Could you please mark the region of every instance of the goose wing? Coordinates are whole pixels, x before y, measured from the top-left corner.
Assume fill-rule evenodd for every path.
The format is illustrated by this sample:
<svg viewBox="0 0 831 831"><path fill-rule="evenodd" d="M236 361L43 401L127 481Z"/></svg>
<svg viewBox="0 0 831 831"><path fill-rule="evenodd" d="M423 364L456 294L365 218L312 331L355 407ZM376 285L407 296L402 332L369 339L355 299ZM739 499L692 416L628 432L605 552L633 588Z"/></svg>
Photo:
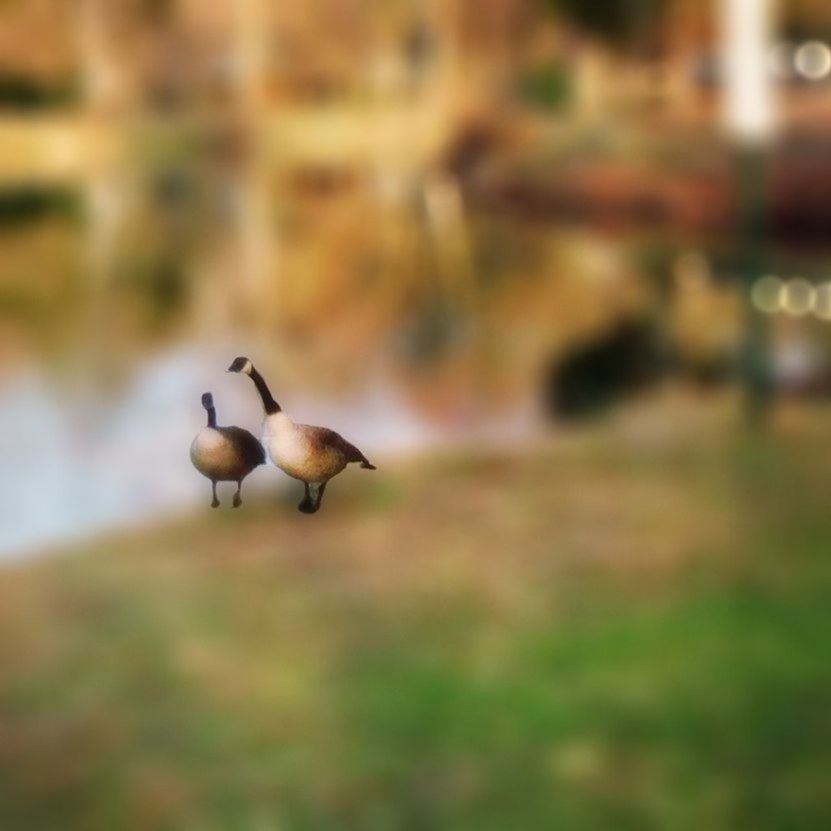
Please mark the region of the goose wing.
<svg viewBox="0 0 831 831"><path fill-rule="evenodd" d="M265 450L259 440L252 434L243 428L235 426L219 428L224 437L233 443L248 463L252 465L264 464L266 460Z"/></svg>
<svg viewBox="0 0 831 831"><path fill-rule="evenodd" d="M343 438L340 434L328 428L318 427L312 429L313 437L315 441L321 449L326 447L333 448L343 453L348 462L362 462L366 460L364 454L356 447Z"/></svg>

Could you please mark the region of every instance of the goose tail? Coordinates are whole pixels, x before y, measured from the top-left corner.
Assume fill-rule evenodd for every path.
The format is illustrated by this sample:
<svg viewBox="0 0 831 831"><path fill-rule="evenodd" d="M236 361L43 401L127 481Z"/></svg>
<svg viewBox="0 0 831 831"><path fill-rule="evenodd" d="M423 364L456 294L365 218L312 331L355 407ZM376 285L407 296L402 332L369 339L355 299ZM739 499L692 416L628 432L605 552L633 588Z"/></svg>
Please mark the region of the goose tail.
<svg viewBox="0 0 831 831"><path fill-rule="evenodd" d="M347 462L352 463L359 462L362 468L372 470L376 470L376 468L356 446L346 441L337 435L338 445L345 454Z"/></svg>

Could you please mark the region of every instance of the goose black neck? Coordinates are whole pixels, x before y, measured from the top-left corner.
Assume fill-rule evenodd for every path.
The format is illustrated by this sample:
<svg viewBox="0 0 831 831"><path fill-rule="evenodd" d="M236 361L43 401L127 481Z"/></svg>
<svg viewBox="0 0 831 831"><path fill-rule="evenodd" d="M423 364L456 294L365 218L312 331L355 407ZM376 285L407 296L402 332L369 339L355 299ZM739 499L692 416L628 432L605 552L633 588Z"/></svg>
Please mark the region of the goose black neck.
<svg viewBox="0 0 831 831"><path fill-rule="evenodd" d="M211 408L206 408L207 414L207 426L212 428L216 428L216 411L214 407L209 407Z"/></svg>
<svg viewBox="0 0 831 831"><path fill-rule="evenodd" d="M250 376L256 387L261 398L265 412L268 415L280 412L281 408L274 399L265 381L256 369L252 367L250 372Z"/></svg>

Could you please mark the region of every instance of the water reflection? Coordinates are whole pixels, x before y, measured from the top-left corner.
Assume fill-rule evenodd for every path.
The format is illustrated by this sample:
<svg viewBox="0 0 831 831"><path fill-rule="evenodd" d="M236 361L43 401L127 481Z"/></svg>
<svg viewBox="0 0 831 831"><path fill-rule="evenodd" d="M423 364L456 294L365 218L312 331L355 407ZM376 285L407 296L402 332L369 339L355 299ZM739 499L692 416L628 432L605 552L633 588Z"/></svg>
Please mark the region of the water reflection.
<svg viewBox="0 0 831 831"><path fill-rule="evenodd" d="M114 397L88 397L80 391L57 388L45 373L22 375L4 382L0 411L0 451L7 462L13 484L0 509L0 552L11 553L94 530L181 510L193 498L185 473L181 440L193 423L186 405L186 391L193 382L193 360L185 353L151 362L139 369L126 389Z"/></svg>
<svg viewBox="0 0 831 831"><path fill-rule="evenodd" d="M0 504L0 558L17 557L49 545L105 530L170 517L205 505L206 489L188 462L189 443L204 419L199 401L202 391L215 392L220 422L247 425L257 436L262 415L258 401L248 385L222 371L239 346L201 343L175 348L132 369L129 382L117 391L91 393L80 386L59 385L45 372L18 374L0 384L0 456L4 461L4 494ZM360 444L372 447L374 455L386 459L446 443L511 441L528 433L535 423L533 410L516 408L504 417L470 419L462 425L444 425L418 415L389 381L380 377L370 380L346 397L316 397L296 388L280 391L281 402L298 420L331 425ZM245 483L248 493L273 494L289 482L280 471L271 466L256 469Z"/></svg>
<svg viewBox="0 0 831 831"><path fill-rule="evenodd" d="M257 432L262 414L250 389L222 372L234 354L251 354L266 371L282 404L299 420L332 426L372 452L373 458L449 442L495 443L526 437L542 424L541 407L558 416L590 417L630 391L651 387L672 371L702 385L730 383L735 377L742 340L742 296L729 277L730 260L667 239L619 237L469 209L457 187L438 175L405 189L393 205L372 176L324 177L278 178L271 188L246 189L226 179L199 184L199 177L147 176L92 190L84 209L66 210L78 200L24 199L25 217L10 208L4 221L3 308L8 358L0 385L0 454L5 462L4 500L0 501L0 556L12 556L103 529L159 519L202 506L205 486L186 461L189 442L203 419L199 396L208 389L216 396L220 423L237 423ZM807 380L786 349L774 367L784 386L815 389L813 363ZM250 492L277 490L282 473L259 468L251 477ZM368 222L381 198L386 209L376 226Z"/></svg>
<svg viewBox="0 0 831 831"><path fill-rule="evenodd" d="M593 150L594 162L569 166L571 134L526 157L521 145L504 144L498 126L470 124L440 153L413 157L384 138L385 157L368 159L358 145L344 159L319 152L330 112L319 123L292 113L278 128L266 119L251 133L232 120L222 126L141 122L135 143L72 186L0 188L0 313L3 317L4 376L0 376L0 442L8 494L0 506L0 552L7 556L101 529L157 519L201 505L205 485L187 463L187 447L203 417L198 398L207 389L216 395L220 421L256 429L261 415L250 390L221 373L233 355L252 354L273 379L278 397L296 418L337 428L373 455L418 450L438 442L486 439L488 444L528 435L541 424L540 406L559 417L589 418L629 392L651 387L672 372L702 386L733 383L740 372L746 298L736 276L740 261L734 240L707 235L729 226L729 181L720 166L695 179L693 154L682 147L667 163L674 174L665 179L629 168L614 148ZM810 355L801 345L807 332L771 327L785 347L772 364L777 384L799 390L827 389L826 334L813 319L809 336L817 345ZM275 488L279 473L260 469L252 475L252 490ZM818 254L807 273L813 284L826 277ZM789 274L795 254L780 254L777 270ZM674 223L653 223L656 204ZM708 217L687 215L699 203Z"/></svg>
<svg viewBox="0 0 831 831"><path fill-rule="evenodd" d="M645 301L617 248L576 235L471 216L456 182L445 174L400 175L406 186L378 189L377 170L306 167L253 180L249 167L220 166L212 152L186 164L177 148L173 160L92 178L85 191L28 187L6 196L0 222L6 256L0 267L5 340L10 357L0 378L0 443L9 493L0 506L0 553L7 556L106 528L158 519L202 504L205 489L186 461L189 444L201 421L200 394L210 389L216 396L220 421L257 428L260 408L247 385L231 382L222 371L232 356L247 352L267 367L285 407L300 420L333 426L376 456L486 436L489 443L527 435L538 423L538 380L552 354L577 331L590 331ZM258 469L250 486L268 491L279 473Z"/></svg>

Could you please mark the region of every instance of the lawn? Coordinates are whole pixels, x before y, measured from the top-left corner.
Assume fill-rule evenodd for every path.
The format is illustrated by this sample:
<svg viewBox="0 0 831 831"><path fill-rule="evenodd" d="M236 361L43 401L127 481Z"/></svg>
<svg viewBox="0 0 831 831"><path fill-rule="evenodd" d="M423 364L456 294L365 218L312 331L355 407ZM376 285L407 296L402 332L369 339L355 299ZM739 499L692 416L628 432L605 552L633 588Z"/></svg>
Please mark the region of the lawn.
<svg viewBox="0 0 831 831"><path fill-rule="evenodd" d="M119 535L4 570L0 590L0 828L7 829L665 829L800 829L829 827L831 808L827 785L831 755L831 623L828 509L831 420L821 412L777 420L767 436L747 436L725 419L623 418L520 448L449 453L383 466L376 475L349 471L330 487L321 514L303 517L285 499L200 514L165 527Z"/></svg>

